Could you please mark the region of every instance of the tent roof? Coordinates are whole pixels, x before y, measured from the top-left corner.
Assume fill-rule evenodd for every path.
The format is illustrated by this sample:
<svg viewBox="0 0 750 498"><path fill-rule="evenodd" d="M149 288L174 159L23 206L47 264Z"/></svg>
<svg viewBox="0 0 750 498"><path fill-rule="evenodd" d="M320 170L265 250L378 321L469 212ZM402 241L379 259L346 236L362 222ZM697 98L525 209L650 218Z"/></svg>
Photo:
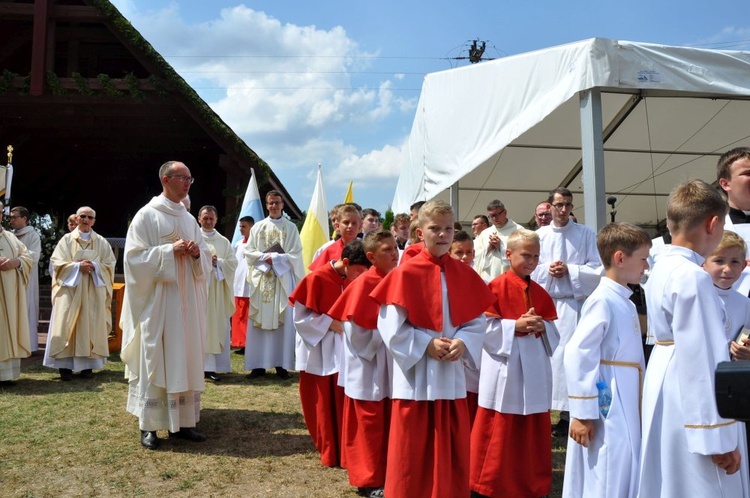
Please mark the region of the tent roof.
<svg viewBox="0 0 750 498"><path fill-rule="evenodd" d="M553 189L562 185L574 192L577 218L583 222L581 127L579 94L595 88L601 92L606 195L617 196L617 220L653 226L664 219L667 194L677 182L696 177L713 182L718 155L735 146L750 146L750 133L744 123L750 109L750 52L704 50L597 38L427 75L424 82L408 146L408 156L398 184L393 204L393 212L404 212L417 200L449 197L447 189L458 182L458 219L466 221L484 212L489 200L500 198L516 221L523 223L531 220L536 205Z"/></svg>

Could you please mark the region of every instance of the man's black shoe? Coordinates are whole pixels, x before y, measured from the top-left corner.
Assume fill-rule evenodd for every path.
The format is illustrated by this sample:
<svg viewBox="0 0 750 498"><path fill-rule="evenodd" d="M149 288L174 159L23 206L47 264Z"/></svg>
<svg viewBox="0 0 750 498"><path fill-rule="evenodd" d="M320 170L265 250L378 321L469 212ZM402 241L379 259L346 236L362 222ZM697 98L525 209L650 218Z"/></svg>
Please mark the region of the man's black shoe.
<svg viewBox="0 0 750 498"><path fill-rule="evenodd" d="M275 367L276 375L280 378L286 380L290 378L291 376L288 371L282 367Z"/></svg>
<svg viewBox="0 0 750 498"><path fill-rule="evenodd" d="M169 438L177 438L184 439L195 442L202 442L207 440L206 436L196 431L192 428L180 428L179 432L169 432Z"/></svg>
<svg viewBox="0 0 750 498"><path fill-rule="evenodd" d="M260 377L266 375L266 370L262 368L255 368L257 369L252 369L251 373L246 376L246 378L251 379L255 379Z"/></svg>
<svg viewBox="0 0 750 498"><path fill-rule="evenodd" d="M64 381L71 381L73 378L73 373L71 369L61 368L59 370L61 380Z"/></svg>
<svg viewBox="0 0 750 498"><path fill-rule="evenodd" d="M156 450L159 446L159 440L155 431L141 431L141 445L150 450Z"/></svg>
<svg viewBox="0 0 750 498"><path fill-rule="evenodd" d="M370 498L384 498L384 488L380 487L381 488L358 487L358 494L365 497Z"/></svg>
<svg viewBox="0 0 750 498"><path fill-rule="evenodd" d="M93 373L92 369L85 369L81 371L81 377L85 379L92 379L93 377Z"/></svg>
<svg viewBox="0 0 750 498"><path fill-rule="evenodd" d="M214 382L220 382L221 378L214 372L205 372L204 374L204 378L210 380Z"/></svg>

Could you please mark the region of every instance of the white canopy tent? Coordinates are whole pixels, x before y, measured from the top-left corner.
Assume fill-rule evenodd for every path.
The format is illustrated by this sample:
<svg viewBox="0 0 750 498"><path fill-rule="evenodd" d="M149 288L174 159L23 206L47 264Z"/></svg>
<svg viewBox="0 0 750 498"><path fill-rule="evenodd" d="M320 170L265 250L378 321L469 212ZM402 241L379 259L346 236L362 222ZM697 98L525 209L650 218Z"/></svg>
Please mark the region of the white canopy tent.
<svg viewBox="0 0 750 498"><path fill-rule="evenodd" d="M459 220L470 221L475 214L483 214L490 199L502 199L511 217L522 224L531 220L536 204L561 185L573 191L577 220L597 230L608 222L606 198L616 196L617 221L628 221L651 227L664 220L667 195L676 183L693 177L715 182L717 157L730 148L750 145L750 52L707 50L620 41L598 38L426 75L409 141L406 162L400 176L392 208L396 212L407 212L412 202L437 198L451 201Z"/></svg>

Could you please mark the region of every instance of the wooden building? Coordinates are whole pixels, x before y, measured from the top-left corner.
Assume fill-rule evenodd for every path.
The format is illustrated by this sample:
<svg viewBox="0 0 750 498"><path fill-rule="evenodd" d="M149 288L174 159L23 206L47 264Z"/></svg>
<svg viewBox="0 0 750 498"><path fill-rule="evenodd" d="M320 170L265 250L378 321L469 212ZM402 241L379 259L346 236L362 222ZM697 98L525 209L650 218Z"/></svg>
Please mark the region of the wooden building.
<svg viewBox="0 0 750 498"><path fill-rule="evenodd" d="M151 46L108 0L0 0L0 152L9 144L15 148L12 203L40 213L55 214L64 218L81 205L91 205L97 212L96 230L105 236L122 237L136 211L161 190L158 178L158 167L167 160L185 161L196 181L191 190L194 215L201 204L215 204L220 211L222 232L231 234L252 167L255 171L261 194L273 188L283 193L287 213L293 218L301 218L301 212L266 162L246 145Z"/></svg>

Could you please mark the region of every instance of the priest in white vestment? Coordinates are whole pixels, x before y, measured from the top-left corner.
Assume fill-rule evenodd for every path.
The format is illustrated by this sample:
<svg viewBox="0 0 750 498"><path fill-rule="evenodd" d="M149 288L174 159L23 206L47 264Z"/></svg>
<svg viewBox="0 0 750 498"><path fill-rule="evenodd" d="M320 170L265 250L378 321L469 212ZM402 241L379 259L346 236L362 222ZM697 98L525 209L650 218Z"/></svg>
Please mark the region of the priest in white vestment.
<svg viewBox="0 0 750 498"><path fill-rule="evenodd" d="M30 213L25 207L19 206L11 208L10 215L10 225L13 230L14 235L24 244L33 260L31 270L29 274L27 299L28 307L28 319L30 338L30 350L32 353L38 350L38 324L39 280L39 264L42 248L41 238L35 229L28 224Z"/></svg>
<svg viewBox="0 0 750 498"><path fill-rule="evenodd" d="M62 381L71 380L73 371L80 371L83 378L91 378L94 369L103 368L109 355L108 337L112 327L111 305L113 288L115 258L109 242L103 237L92 230L95 222L95 211L89 207L82 207L77 210L78 227L60 240L51 257L52 273L52 312L43 365L59 370Z"/></svg>
<svg viewBox="0 0 750 498"><path fill-rule="evenodd" d="M124 257L124 266L126 283L121 322L123 333L121 357L125 365L125 375L130 383L126 411L138 417L141 431L141 444L148 449L158 449L160 442L155 431L168 428L170 436L195 441L203 441L207 438L194 429L200 417L200 395L204 388L204 355L206 336L207 279L211 273L211 254L201 235L199 226L180 201L186 196L193 181L188 168L181 162L171 161L162 165L158 174L164 191L136 213L127 233Z"/></svg>
<svg viewBox="0 0 750 498"><path fill-rule="evenodd" d="M26 289L32 264L32 258L26 248L15 236L0 225L0 309L5 310L0 316L0 386L6 387L12 385L20 376L20 359L28 357L30 353L27 304L26 299L27 293ZM2 203L0 203L0 222L2 219Z"/></svg>
<svg viewBox="0 0 750 498"><path fill-rule="evenodd" d="M294 369L295 331L292 315L292 308L288 304L288 298L297 284L305 275L300 237L296 225L282 216L284 205L281 195L278 191L269 191L265 198L269 216L254 225L249 236L245 254L249 270L248 279L250 286L250 307L248 320L247 343L252 346L245 351L245 370L251 370L248 378L256 378L265 375L265 370L274 367L278 376L284 379L289 378L288 370Z"/></svg>
<svg viewBox="0 0 750 498"><path fill-rule="evenodd" d="M560 335L560 342L552 357L553 386L552 401L552 410L562 410L560 421L554 432L556 436L566 436L568 431L568 397L564 367L564 354L565 348L577 325L583 303L597 286L603 273L603 269L596 245L596 233L590 228L572 221L570 216L573 208L573 194L566 188L557 188L550 194L549 201L552 206L553 221L550 225L539 228L537 232L540 238L540 253L539 264L530 277L542 286L550 295L555 303L558 315L556 325Z"/></svg>
<svg viewBox="0 0 750 498"><path fill-rule="evenodd" d="M474 246L475 258L473 267L486 282L491 281L509 269L509 263L506 256L507 240L511 233L523 227L508 217L507 210L501 200L492 200L487 207L488 217L493 225L481 232L474 240Z"/></svg>
<svg viewBox="0 0 750 498"><path fill-rule="evenodd" d="M231 335L231 324L230 319L235 310L234 293L234 276L237 269L237 260L229 240L215 230L215 226L218 220L218 213L215 206L202 206L199 212L198 221L201 227L201 234L211 253L212 269L208 281L208 294L206 340L204 371L205 378L216 382L220 381L219 373L226 373L231 371L230 349Z"/></svg>

